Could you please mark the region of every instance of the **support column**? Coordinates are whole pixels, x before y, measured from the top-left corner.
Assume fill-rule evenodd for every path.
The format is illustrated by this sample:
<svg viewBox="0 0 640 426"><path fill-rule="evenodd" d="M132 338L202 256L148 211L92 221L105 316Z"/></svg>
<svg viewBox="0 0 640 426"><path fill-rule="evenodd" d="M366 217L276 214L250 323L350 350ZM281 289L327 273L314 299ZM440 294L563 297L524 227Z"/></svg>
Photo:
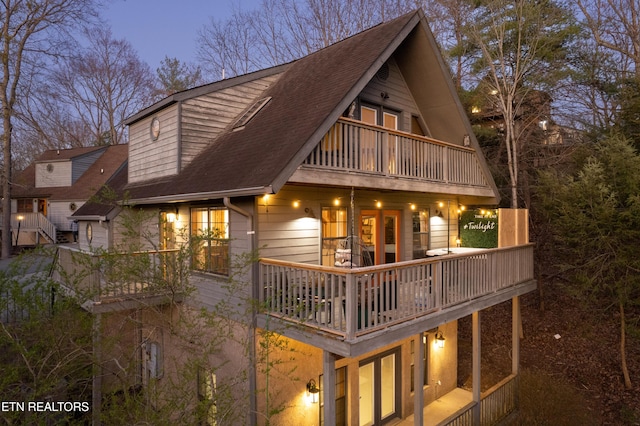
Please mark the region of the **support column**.
<svg viewBox="0 0 640 426"><path fill-rule="evenodd" d="M479 310L472 313L472 392L473 400L476 404L473 410L473 425L480 425L481 412L481 408L480 404L481 400L481 350L480 315Z"/></svg>
<svg viewBox="0 0 640 426"><path fill-rule="evenodd" d="M334 354L325 350L323 353L323 378L322 387L324 408L323 406L324 414L324 424L327 425L336 424L336 407L335 405L336 395L335 391L336 385L335 360L336 358Z"/></svg>
<svg viewBox="0 0 640 426"><path fill-rule="evenodd" d="M521 321L520 309L519 296L515 296L512 300L512 374L517 375L519 374L520 354L520 343Z"/></svg>
<svg viewBox="0 0 640 426"><path fill-rule="evenodd" d="M424 422L423 420L424 406L424 394L423 390L424 384L423 382L424 378L424 364L423 360L424 356L424 342L423 344L424 333L420 332L417 336L415 341L416 343L414 347L414 424L416 426L423 426Z"/></svg>
<svg viewBox="0 0 640 426"><path fill-rule="evenodd" d="M102 357L101 324L101 316L103 315L98 313L93 316L93 334L92 338L93 342L93 361L92 396L92 426L99 426L101 423L100 419L101 415L102 392Z"/></svg>

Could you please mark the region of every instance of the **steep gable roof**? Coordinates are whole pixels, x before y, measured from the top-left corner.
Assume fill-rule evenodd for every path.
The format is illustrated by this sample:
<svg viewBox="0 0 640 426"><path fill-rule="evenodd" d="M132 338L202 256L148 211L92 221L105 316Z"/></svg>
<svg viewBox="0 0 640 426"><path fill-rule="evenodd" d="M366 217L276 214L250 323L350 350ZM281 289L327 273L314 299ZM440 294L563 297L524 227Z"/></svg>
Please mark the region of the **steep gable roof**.
<svg viewBox="0 0 640 426"><path fill-rule="evenodd" d="M431 37L422 12L417 11L376 26L284 66L279 70L284 70L279 79L259 97L271 99L241 130L228 129L177 175L173 177L127 186L133 203L148 203L167 201L179 201L276 192L281 188L328 130L354 100L379 69L409 36L414 31L424 30ZM445 72L443 63L439 63L438 73ZM454 87L448 86L444 91L450 91ZM432 48L439 54L434 42ZM471 134L470 127L465 133Z"/></svg>
<svg viewBox="0 0 640 426"><path fill-rule="evenodd" d="M90 198L122 165L128 159L128 145L122 144L103 147L76 148L59 150L49 150L40 155L35 162L31 164L21 173L16 178L16 184L12 189L12 198L40 197L55 200L81 200ZM71 160L100 150L104 151L71 186L55 187L35 187L35 164L52 161Z"/></svg>

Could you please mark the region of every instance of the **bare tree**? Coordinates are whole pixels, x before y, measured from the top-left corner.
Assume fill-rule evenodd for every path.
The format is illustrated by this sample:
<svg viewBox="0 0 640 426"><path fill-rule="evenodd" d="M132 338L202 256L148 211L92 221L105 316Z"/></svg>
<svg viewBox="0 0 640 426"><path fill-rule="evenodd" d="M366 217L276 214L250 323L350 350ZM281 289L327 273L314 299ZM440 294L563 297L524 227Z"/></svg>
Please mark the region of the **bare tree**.
<svg viewBox="0 0 640 426"><path fill-rule="evenodd" d="M22 95L19 89L21 82L31 69L28 64L36 58L59 53L64 46L65 37L61 37L65 31L84 22L94 14L95 8L94 0L42 0L37 2L22 0L3 0L0 7L1 14L0 35L1 40L0 59L2 74L0 81L0 101L2 108L2 119L3 165L2 182L3 198L2 209L4 213L2 223L2 259L11 255L11 234L10 230L12 150L12 137L16 106Z"/></svg>
<svg viewBox="0 0 640 426"><path fill-rule="evenodd" d="M89 46L63 63L54 71L52 81L58 101L80 119L86 127L92 130L92 141L85 141L85 144L117 144L124 142L124 128L122 123L127 117L140 109L151 101L154 88L153 74L147 64L140 60L128 41L113 39L110 29L94 28L87 35Z"/></svg>
<svg viewBox="0 0 640 426"><path fill-rule="evenodd" d="M526 102L531 101L533 91L548 92L553 83L561 78L559 74L563 69L562 64L567 53L567 48L576 30L571 13L559 4L552 1L531 2L524 0L513 1L499 0L480 1L469 24L469 38L478 48L480 53L475 64L479 85L499 113L503 120L511 194L511 207L518 208L518 203L520 149L528 131L527 126L516 126L516 120L527 108Z"/></svg>
<svg viewBox="0 0 640 426"><path fill-rule="evenodd" d="M392 19L418 7L418 2L410 0L307 0L303 2L292 0L263 0L259 9L251 11L236 9L227 21L212 20L200 30L198 37L198 57L204 71L215 78L222 76L233 76L288 62L309 54L386 20Z"/></svg>

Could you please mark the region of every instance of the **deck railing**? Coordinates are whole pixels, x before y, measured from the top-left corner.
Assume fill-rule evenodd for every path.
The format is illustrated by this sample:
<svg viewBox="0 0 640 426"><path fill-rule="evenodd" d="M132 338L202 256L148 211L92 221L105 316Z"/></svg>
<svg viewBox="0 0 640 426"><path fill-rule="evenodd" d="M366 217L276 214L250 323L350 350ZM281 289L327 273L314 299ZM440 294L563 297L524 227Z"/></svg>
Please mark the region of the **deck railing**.
<svg viewBox="0 0 640 426"><path fill-rule="evenodd" d="M309 166L349 171L356 171L387 176L396 176L459 184L485 186L487 182L473 149L421 136L367 124L359 121L340 118L302 164Z"/></svg>
<svg viewBox="0 0 640 426"><path fill-rule="evenodd" d="M71 291L82 301L105 302L116 300L132 299L183 292L183 271L184 265L180 265L176 260L177 250L163 250L117 254L101 254L91 253L68 247L60 246L58 250L57 258L52 274L52 278Z"/></svg>
<svg viewBox="0 0 640 426"><path fill-rule="evenodd" d="M17 233L18 229L25 231L31 231L40 232L50 240L54 242L56 241L56 226L46 218L43 214L38 212L39 213L11 213L11 228L12 232ZM2 213L0 213L0 230L2 227Z"/></svg>
<svg viewBox="0 0 640 426"><path fill-rule="evenodd" d="M498 424L508 416L515 411L517 405L518 379L517 375L511 374L491 388L482 393L480 404L480 426L490 426ZM462 426L473 425L473 410L477 408L477 404L471 402L451 416L440 423L443 426Z"/></svg>
<svg viewBox="0 0 640 426"><path fill-rule="evenodd" d="M468 254L460 254L374 266L348 269L295 263L263 258L260 262L260 273L261 303L266 313L335 333L349 339L391 325L429 314L533 279L533 244L505 248L482 250Z"/></svg>

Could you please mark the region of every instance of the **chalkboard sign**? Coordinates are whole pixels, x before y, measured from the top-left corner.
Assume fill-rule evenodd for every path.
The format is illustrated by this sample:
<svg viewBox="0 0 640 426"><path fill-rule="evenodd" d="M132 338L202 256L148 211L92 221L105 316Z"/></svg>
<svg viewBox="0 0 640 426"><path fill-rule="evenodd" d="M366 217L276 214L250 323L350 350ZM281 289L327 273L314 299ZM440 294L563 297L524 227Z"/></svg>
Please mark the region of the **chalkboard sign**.
<svg viewBox="0 0 640 426"><path fill-rule="evenodd" d="M461 245L463 247L490 248L494 248L498 246L498 219L497 210L493 209L483 210L479 209L463 211L460 216L460 223L459 225Z"/></svg>

